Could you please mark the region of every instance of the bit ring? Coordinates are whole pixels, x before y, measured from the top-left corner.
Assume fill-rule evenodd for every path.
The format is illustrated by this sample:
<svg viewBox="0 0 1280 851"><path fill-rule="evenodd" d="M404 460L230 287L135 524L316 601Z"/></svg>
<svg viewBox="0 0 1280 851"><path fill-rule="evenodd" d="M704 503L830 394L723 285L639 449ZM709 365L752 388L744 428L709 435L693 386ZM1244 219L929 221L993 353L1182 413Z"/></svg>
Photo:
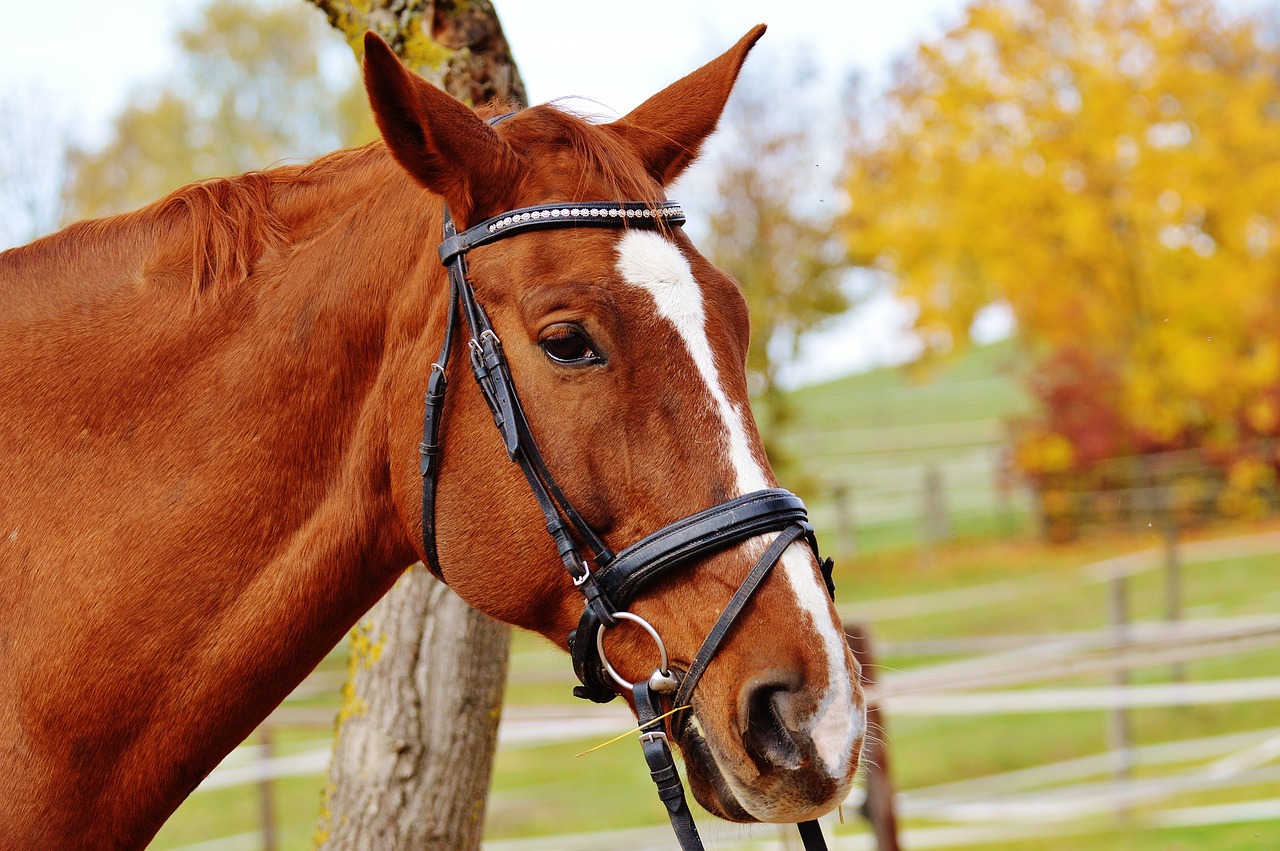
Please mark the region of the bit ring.
<svg viewBox="0 0 1280 851"><path fill-rule="evenodd" d="M636 623L648 633L658 648L660 659L660 667L654 672L665 676L670 676L670 672L666 648L656 629L647 621L639 616L629 612L617 612L613 614L618 619L626 620ZM604 643L605 625L601 624L598 629L596 637L596 646L601 661L605 669L617 684L626 690L631 691L635 684L624 679L611 664L607 658Z"/></svg>

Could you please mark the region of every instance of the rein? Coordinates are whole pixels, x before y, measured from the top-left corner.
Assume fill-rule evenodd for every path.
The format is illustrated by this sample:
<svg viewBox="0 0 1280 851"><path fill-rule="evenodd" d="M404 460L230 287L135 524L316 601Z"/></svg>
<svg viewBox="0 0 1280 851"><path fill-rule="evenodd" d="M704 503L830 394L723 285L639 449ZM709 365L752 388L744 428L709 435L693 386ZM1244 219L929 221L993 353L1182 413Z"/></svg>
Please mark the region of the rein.
<svg viewBox="0 0 1280 851"><path fill-rule="evenodd" d="M466 254L474 248L521 232L568 227L675 227L686 221L680 205L669 201L659 205L642 202L588 202L515 208L458 234L447 208L444 213L444 239L438 251L450 279L450 303L443 344L428 381L420 456L424 553L429 570L443 580L434 535L435 500L440 452L440 419L447 386L448 362L460 320L466 324L470 365L509 457L523 472L566 570L585 599L583 616L566 642L580 683L573 694L599 703L613 700L621 688L633 692L639 720L643 752L682 849L700 851L703 847L684 796L663 723L664 698L672 697L671 706L688 705L695 687L745 605L791 543L803 539L817 557L829 593L833 593L830 559L822 559L802 500L783 488L772 488L746 494L681 519L614 553L565 496L542 457L518 398L502 346L467 277ZM769 533L778 533L735 593L682 676L670 666L665 647L655 627L626 608L644 588L660 576L749 539ZM659 651L660 663L647 681L629 683L609 664L604 648L604 632L624 621L634 622L649 634ZM816 820L798 826L807 851L825 851L826 845ZM687 734L696 735L689 712L678 722Z"/></svg>

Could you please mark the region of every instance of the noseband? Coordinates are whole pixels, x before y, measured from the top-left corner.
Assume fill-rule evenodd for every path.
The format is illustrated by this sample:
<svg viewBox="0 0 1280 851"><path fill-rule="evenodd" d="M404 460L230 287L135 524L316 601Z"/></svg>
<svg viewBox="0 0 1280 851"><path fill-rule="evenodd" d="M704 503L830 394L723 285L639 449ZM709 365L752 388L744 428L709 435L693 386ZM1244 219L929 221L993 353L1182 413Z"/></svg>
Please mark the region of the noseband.
<svg viewBox="0 0 1280 851"><path fill-rule="evenodd" d="M518 233L556 228L596 227L665 229L685 222L681 207L673 202L589 202L518 208L458 233L446 208L444 215L444 238L439 251L450 281L450 303L443 344L428 381L420 464L423 485L422 522L425 559L435 576L443 578L435 545L434 512L440 453L440 417L447 385L448 360L461 314L467 326L470 365L510 459L520 467L544 516L546 528L573 582L585 598L583 616L567 643L580 684L573 694L601 703L614 699L620 687L633 691L641 724L644 752L683 849L702 849L676 772L662 721L664 695L674 695L672 706L687 706L696 684L749 599L791 543L803 538L819 561L829 594L833 589L830 559L822 560L803 502L788 490L773 488L746 494L681 519L614 553L565 496L542 457L519 401L502 346L467 277L466 254L472 249ZM745 541L769 533L777 533L724 610L682 677L668 662L665 645L654 627L626 609L638 594L658 578ZM630 684L615 671L604 651L603 634L625 620L639 624L652 637L659 651L659 664L649 680ZM800 825L807 848L826 848L815 822Z"/></svg>

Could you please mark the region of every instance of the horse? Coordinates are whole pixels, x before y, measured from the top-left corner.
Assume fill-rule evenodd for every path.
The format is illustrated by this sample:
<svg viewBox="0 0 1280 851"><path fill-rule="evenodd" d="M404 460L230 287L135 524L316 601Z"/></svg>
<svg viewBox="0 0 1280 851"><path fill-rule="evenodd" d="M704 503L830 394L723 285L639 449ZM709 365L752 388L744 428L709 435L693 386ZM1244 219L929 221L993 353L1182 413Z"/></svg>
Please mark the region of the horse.
<svg viewBox="0 0 1280 851"><path fill-rule="evenodd" d="M723 54L610 123L593 123L546 104L497 120L501 104L473 110L405 69L380 39L367 38L363 74L381 139L313 161L191 184L137 211L75 225L0 255L0 723L0 847L142 848L202 778L267 716L410 565L430 556L442 579L479 611L563 645L589 606L546 534L547 519L494 431L495 416L480 385L463 379L470 352L461 336L444 347L453 387L443 403L432 517L423 520L422 395L456 306L437 250L447 215L460 231L515 207L637 200L656 208L712 132L761 25ZM563 495L614 552L697 512L776 484L750 414L745 367L750 322L739 285L701 256L678 226L565 227L517 234L469 252L467 274L500 341L529 426ZM692 706L698 722L676 730L694 795L713 814L732 821L798 822L831 810L849 793L864 736L864 704L855 668L813 551L785 543L779 566L763 579L702 676ZM732 543L658 579L628 607L660 631L674 669L684 670L774 533ZM625 622L610 631L608 661L622 683L649 677L655 650L645 631Z"/></svg>

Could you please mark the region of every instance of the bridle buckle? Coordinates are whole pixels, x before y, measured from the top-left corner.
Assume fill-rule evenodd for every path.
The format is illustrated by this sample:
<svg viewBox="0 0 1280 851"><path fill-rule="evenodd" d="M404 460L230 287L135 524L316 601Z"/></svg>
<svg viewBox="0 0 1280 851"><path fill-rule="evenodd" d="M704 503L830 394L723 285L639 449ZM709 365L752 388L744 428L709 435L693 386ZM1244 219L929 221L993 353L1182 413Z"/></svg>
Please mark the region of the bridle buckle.
<svg viewBox="0 0 1280 851"><path fill-rule="evenodd" d="M571 575L571 579L574 586L579 588L592 578L589 566L585 559L579 558L579 563L582 572L580 576Z"/></svg>

